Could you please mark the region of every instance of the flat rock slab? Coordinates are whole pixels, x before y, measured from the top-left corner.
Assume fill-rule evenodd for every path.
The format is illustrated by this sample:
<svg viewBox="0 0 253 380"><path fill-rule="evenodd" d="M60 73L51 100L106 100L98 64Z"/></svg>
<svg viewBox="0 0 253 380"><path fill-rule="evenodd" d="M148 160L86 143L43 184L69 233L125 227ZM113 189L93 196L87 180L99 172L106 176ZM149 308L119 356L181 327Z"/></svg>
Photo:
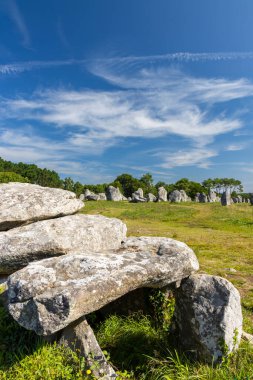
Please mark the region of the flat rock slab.
<svg viewBox="0 0 253 380"><path fill-rule="evenodd" d="M78 214L55 219L41 221L0 233L0 274L10 274L26 266L30 262L55 256L64 255L73 252L83 252L87 250L93 252L119 248L122 242L126 237L126 225L118 219L114 218L109 218L99 215L88 215Z"/></svg>
<svg viewBox="0 0 253 380"><path fill-rule="evenodd" d="M230 282L223 278L216 276L200 274L194 275L182 281L181 287L176 290L175 321L175 325L179 340L183 347L193 353L199 359L209 363L219 362L221 358L237 348L242 334L242 312L239 292Z"/></svg>
<svg viewBox="0 0 253 380"><path fill-rule="evenodd" d="M185 244L171 239L142 237L144 238L128 238L119 250L100 253L88 252L73 254L47 259L29 264L27 267L9 276L8 283L8 304L9 311L13 317L19 324L28 329L33 330L40 335L49 335L64 328L72 322L84 315L99 309L110 302L135 289L144 287L159 288L181 280L198 270L199 266L196 256L190 248Z"/></svg>
<svg viewBox="0 0 253 380"><path fill-rule="evenodd" d="M75 194L72 192L60 189L43 187L37 185L25 183L9 183L0 185L0 197L1 201L0 206L0 231L5 231L18 226L31 223L36 221L74 214L84 206L84 204L81 200L77 199Z"/></svg>

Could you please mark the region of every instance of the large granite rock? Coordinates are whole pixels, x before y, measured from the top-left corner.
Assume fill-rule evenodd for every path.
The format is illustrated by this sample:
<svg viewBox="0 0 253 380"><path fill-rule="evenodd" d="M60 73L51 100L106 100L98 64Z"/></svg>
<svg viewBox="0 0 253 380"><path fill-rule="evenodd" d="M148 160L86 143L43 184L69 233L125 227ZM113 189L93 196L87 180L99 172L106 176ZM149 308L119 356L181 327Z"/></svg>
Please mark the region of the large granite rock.
<svg viewBox="0 0 253 380"><path fill-rule="evenodd" d="M138 203L148 202L147 201L147 197L146 199L143 195L143 190L141 189L139 189L133 193L132 194L131 202Z"/></svg>
<svg viewBox="0 0 253 380"><path fill-rule="evenodd" d="M217 196L215 192L216 191L214 191L210 189L209 192L209 201L212 203L217 201Z"/></svg>
<svg viewBox="0 0 253 380"><path fill-rule="evenodd" d="M110 302L135 289L145 287L159 288L181 280L196 271L199 267L197 259L192 250L185 244L172 239L143 237L127 239L118 250L99 253L86 251L83 253L67 255L31 263L25 268L9 276L8 283L8 308L10 313L19 324L28 329L33 330L40 335L49 335L64 328L72 322L84 315L99 309Z"/></svg>
<svg viewBox="0 0 253 380"><path fill-rule="evenodd" d="M85 358L86 366L90 367L93 375L97 379L116 379L116 374L114 370L108 363L101 349L91 328L85 318L84 316L64 329L58 343L65 346L69 348L73 351Z"/></svg>
<svg viewBox="0 0 253 380"><path fill-rule="evenodd" d="M120 191L119 188L116 188L112 186L109 186L106 190L106 196L107 200L114 201L121 201L123 200L123 196Z"/></svg>
<svg viewBox="0 0 253 380"><path fill-rule="evenodd" d="M181 192L178 190L173 190L169 195L169 201L174 203L174 202L176 203L181 202Z"/></svg>
<svg viewBox="0 0 253 380"><path fill-rule="evenodd" d="M6 184L0 184L0 197L1 201L0 206L0 231L4 231L19 226L41 220L73 214L82 208L84 204L81 200L77 199L75 194L69 191L53 188L42 187L37 185L25 183L10 183Z"/></svg>
<svg viewBox="0 0 253 380"><path fill-rule="evenodd" d="M106 195L105 193L99 193L98 192L99 200L107 200Z"/></svg>
<svg viewBox="0 0 253 380"><path fill-rule="evenodd" d="M221 205L223 206L227 206L232 204L232 200L230 191L228 190L227 190L224 192L223 193L221 197Z"/></svg>
<svg viewBox="0 0 253 380"><path fill-rule="evenodd" d="M207 203L208 201L208 196L207 195L203 193L199 193L199 202L202 203Z"/></svg>
<svg viewBox="0 0 253 380"><path fill-rule="evenodd" d="M242 330L242 315L239 292L230 282L223 278L216 276L204 275L200 274L191 276L187 279L183 280L181 286L175 291L176 299L175 313L174 318L179 341L185 349L190 351L196 355L198 359L203 360L210 363L219 361L222 356L236 349L240 341Z"/></svg>
<svg viewBox="0 0 253 380"><path fill-rule="evenodd" d="M167 192L165 188L163 187L159 187L158 190L158 196L157 198L158 202L166 202L167 200Z"/></svg>
<svg viewBox="0 0 253 380"><path fill-rule="evenodd" d="M20 227L4 232L0 233L0 274L9 274L26 266L29 262L43 259L49 257L63 255L73 252L83 252L86 250L93 252L119 248L122 242L126 237L126 225L120 220L113 218L109 218L99 215L87 215L80 214L54 219L41 221L25 226Z"/></svg>
<svg viewBox="0 0 253 380"><path fill-rule="evenodd" d="M187 202L189 200L187 195L185 191L184 190L180 190L181 198L181 202Z"/></svg>
<svg viewBox="0 0 253 380"><path fill-rule="evenodd" d="M151 193L148 193L147 200L149 202L156 202L157 201L157 197Z"/></svg>

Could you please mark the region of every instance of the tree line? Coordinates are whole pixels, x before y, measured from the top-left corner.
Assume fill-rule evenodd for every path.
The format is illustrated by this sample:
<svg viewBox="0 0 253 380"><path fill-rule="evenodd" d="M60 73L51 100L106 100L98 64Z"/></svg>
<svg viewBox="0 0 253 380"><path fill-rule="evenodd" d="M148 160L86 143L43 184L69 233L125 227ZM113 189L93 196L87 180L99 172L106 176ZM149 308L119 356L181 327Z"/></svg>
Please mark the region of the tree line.
<svg viewBox="0 0 253 380"><path fill-rule="evenodd" d="M116 177L114 181L110 183L104 183L95 185L85 184L81 184L79 181L75 182L70 176L63 179L60 178L59 174L52 170L39 168L36 164L15 163L5 160L0 157L0 183L7 182L28 182L42 186L60 188L75 192L78 196L83 193L86 188L96 193L100 193L105 192L107 187L111 185L119 188L125 197L131 197L132 193L139 188L143 189L145 196L149 193L157 194L159 187L163 186L169 193L175 190L184 190L192 199L198 193L207 193L212 190L219 194L229 189L233 195L243 192L243 187L241 181L233 178L222 178L206 179L201 183L192 181L187 178L183 178L173 184L168 184L164 182L160 181L155 184L151 173L146 173L138 179L127 173L124 173Z"/></svg>

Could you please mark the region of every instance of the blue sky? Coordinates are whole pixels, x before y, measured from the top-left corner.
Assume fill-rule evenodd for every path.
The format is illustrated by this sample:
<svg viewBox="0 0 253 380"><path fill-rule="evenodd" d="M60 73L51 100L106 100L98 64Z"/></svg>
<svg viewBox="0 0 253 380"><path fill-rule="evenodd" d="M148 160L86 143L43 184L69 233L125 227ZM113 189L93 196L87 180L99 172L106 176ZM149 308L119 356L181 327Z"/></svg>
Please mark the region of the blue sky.
<svg viewBox="0 0 253 380"><path fill-rule="evenodd" d="M233 177L242 180L246 191L253 191L253 157L252 153L253 133L253 0L35 0L0 0L0 157L17 162L21 161L56 170L62 177L69 176L84 183L109 182L124 171L138 177L150 171L156 181L161 180L171 184L184 176L199 182L210 177Z"/></svg>

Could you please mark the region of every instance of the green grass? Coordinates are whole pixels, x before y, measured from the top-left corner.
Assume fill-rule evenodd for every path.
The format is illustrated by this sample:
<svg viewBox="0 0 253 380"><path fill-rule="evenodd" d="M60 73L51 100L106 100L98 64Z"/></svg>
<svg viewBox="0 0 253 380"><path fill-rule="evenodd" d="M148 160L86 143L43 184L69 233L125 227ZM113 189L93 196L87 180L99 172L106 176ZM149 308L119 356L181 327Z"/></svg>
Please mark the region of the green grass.
<svg viewBox="0 0 253 380"><path fill-rule="evenodd" d="M170 237L187 243L195 252L200 262L201 272L223 276L232 282L240 291L242 298L245 331L253 334L253 208L247 204L238 204L223 208L218 204L205 204L185 203L179 204L159 203L137 204L118 202L87 202L82 212L120 218L127 224L129 236L161 236ZM222 364L215 368L196 362L192 362L182 353L178 353L169 340L165 329L146 316L137 315L126 318L112 316L95 327L98 340L113 364L121 372L120 379L159 380L209 379L214 380L253 380L253 349L243 341L238 352L225 360ZM92 375L87 375L83 360L69 350L46 343L33 333L25 330L12 320L0 302L0 380L68 380L92 379ZM236 272L230 271L229 268L234 268Z"/></svg>
<svg viewBox="0 0 253 380"><path fill-rule="evenodd" d="M86 202L83 213L99 214L111 217L116 217L126 222L129 236L163 236L173 238L187 243L195 252L200 263L200 272L221 276L226 278L234 284L239 290L241 295L244 315L244 327L247 332L253 333L253 207L248 204L235 204L229 207L223 207L218 203L203 204L197 203L183 203L179 204L157 203L138 204L122 202L99 201L101 202ZM230 268L234 268L237 272L230 272Z"/></svg>

